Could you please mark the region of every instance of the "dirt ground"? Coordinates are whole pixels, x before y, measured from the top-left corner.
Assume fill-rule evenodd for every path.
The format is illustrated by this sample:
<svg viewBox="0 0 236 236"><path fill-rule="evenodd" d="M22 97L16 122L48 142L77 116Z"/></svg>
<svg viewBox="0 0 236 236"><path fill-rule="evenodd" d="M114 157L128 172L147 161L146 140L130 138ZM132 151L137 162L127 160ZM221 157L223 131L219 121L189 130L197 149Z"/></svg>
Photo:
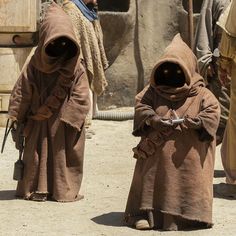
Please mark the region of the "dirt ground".
<svg viewBox="0 0 236 236"><path fill-rule="evenodd" d="M227 186L223 183L224 181L219 151L217 150L214 184L215 193L214 202L214 229L186 232L165 232L151 231L139 232L123 225L122 219L128 193L135 163L131 149L139 140L131 135L132 127L132 121L117 122L109 121L93 121L92 127L96 133L91 140L87 140L86 147L84 171L84 178L81 191L85 198L79 202L67 203L46 202L42 203L14 199L14 191L16 186L16 182L12 180L13 164L17 158L17 153L14 149L13 143L8 139L4 154L0 155L0 235L58 235L56 236L65 235L108 235L125 235L130 236L135 235L194 235L236 235L236 204L234 198L225 198L224 195ZM232 195L236 196L236 190L232 189ZM0 135L3 136L4 130L0 128Z"/></svg>

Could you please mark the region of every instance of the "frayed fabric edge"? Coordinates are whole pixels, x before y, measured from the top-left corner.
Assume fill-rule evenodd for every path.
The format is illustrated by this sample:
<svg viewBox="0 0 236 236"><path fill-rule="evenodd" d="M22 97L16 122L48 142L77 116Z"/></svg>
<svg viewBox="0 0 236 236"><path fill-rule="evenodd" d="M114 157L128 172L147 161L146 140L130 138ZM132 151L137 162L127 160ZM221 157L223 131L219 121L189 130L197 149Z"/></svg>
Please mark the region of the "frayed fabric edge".
<svg viewBox="0 0 236 236"><path fill-rule="evenodd" d="M183 215L170 212L161 210L159 208L158 212L159 211L164 214L167 214L180 217L187 220L194 221L202 223L205 223L206 224L208 228L212 228L214 224L211 222L207 222L199 219L183 216ZM140 212L136 212L138 213L125 213L124 215L124 219L123 217L124 222L128 225L130 225L129 222L129 218L138 217L140 216ZM142 209L143 213L145 211L143 207ZM151 209L147 209L145 210L149 210Z"/></svg>
<svg viewBox="0 0 236 236"><path fill-rule="evenodd" d="M67 203L79 201L85 198L84 197L83 195L79 195L77 196L76 197L76 198L72 200L58 200L53 198L54 201L61 203Z"/></svg>
<svg viewBox="0 0 236 236"><path fill-rule="evenodd" d="M189 217L179 214L166 211L162 210L158 210L162 213L167 214L180 217L187 220L194 221L202 223L206 223L209 227L210 229L214 224L212 222L208 222L201 220L197 218L193 218Z"/></svg>

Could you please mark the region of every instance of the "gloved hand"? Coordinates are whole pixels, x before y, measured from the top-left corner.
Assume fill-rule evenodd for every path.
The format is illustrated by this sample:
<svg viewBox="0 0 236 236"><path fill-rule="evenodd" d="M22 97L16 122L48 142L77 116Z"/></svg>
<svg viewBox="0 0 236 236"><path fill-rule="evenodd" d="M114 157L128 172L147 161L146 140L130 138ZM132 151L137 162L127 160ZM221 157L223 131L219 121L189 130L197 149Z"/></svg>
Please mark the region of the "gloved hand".
<svg viewBox="0 0 236 236"><path fill-rule="evenodd" d="M188 116L187 115L184 119L184 122L183 122L186 127L192 129L198 129L202 128L202 123L201 119L197 117L195 118L191 118Z"/></svg>
<svg viewBox="0 0 236 236"><path fill-rule="evenodd" d="M146 121L146 124L150 126L154 129L162 131L162 130L166 130L166 128L171 127L173 127L173 125L170 121L169 119L163 119L157 115L155 115L151 117Z"/></svg>

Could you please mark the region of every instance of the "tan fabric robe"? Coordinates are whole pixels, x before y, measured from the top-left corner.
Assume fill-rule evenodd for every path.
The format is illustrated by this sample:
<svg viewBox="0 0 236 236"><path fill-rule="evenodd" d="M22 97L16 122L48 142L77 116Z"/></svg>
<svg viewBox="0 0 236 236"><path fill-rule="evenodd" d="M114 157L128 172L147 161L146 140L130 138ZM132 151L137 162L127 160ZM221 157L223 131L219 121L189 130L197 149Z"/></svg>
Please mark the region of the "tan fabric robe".
<svg viewBox="0 0 236 236"><path fill-rule="evenodd" d="M236 1L233 0L227 16L224 16L224 18L220 24L225 31L223 32L222 39L220 47L220 52L223 57L219 62L222 68L226 70L231 76L231 85L230 108L229 117L228 119L226 131L225 133L221 151L222 161L225 170L226 176L226 182L230 184L236 184L236 153L235 149L236 143L236 105L235 107L236 101L236 26L235 22L236 10Z"/></svg>
<svg viewBox="0 0 236 236"><path fill-rule="evenodd" d="M9 116L21 122L25 123L24 133L26 137L23 159L24 163L24 175L22 180L18 182L16 195L30 200L34 194L47 194L57 201L72 201L77 200L81 184L83 173L84 144L85 140L83 124L87 113L89 109L89 87L84 70L78 59L79 55L79 48L74 34L72 25L69 18L60 7L53 3L50 7L42 24L40 30L40 38L38 47L16 83L11 95L9 107ZM77 49L74 56L66 61L49 57L45 51L46 46L52 41L61 36L67 37L75 44Z"/></svg>
<svg viewBox="0 0 236 236"><path fill-rule="evenodd" d="M162 57L154 68L151 79L151 85L147 87L136 97L137 103L135 108L134 127L133 135L137 136L141 136L141 140L137 147L133 149L134 155L137 160L125 213L127 223L132 225L137 218L145 214L145 210L152 210L154 214L155 227L163 228L163 214L169 214L190 221L195 221L212 225L213 178L215 146L215 133L219 123L219 119L220 111L218 102L214 96L209 90L205 88L202 77L198 74L196 58L188 47L182 40L178 34L167 49ZM175 128L167 128L165 132L161 132L153 129L145 123L146 119L151 116L157 114L161 117L170 118L173 109L180 118L188 115L193 118L198 116L201 120L203 125L202 129L198 130L188 129L184 124L180 125ZM156 86L154 80L154 74L157 68L164 62L171 62L179 64L185 73L186 83L182 88L173 88L165 86ZM181 224L177 226L181 229Z"/></svg>

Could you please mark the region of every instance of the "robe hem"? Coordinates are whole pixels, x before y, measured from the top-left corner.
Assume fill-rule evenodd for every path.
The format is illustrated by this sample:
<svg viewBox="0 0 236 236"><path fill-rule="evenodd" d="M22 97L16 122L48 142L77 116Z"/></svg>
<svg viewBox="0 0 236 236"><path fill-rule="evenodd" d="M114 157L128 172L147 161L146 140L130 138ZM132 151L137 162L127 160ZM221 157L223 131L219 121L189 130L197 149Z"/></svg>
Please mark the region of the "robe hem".
<svg viewBox="0 0 236 236"><path fill-rule="evenodd" d="M162 210L160 210L161 213L168 214L175 216L177 216L187 220L200 222L201 223L206 223L208 227L212 227L214 224L212 222L208 222L204 220L202 220L198 218L193 217L185 216L181 214L171 212Z"/></svg>

